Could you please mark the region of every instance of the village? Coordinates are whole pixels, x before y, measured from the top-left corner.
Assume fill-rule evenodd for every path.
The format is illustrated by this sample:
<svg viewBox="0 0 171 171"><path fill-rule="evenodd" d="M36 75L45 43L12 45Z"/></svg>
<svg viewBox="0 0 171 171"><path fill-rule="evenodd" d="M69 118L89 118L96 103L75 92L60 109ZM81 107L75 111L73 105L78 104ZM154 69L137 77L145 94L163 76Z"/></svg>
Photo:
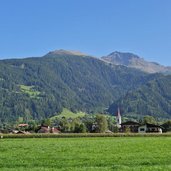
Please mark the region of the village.
<svg viewBox="0 0 171 171"><path fill-rule="evenodd" d="M162 129L165 129L162 126L148 123L142 123L144 124L137 122L133 121L129 121L122 123L121 114L120 115L120 111L118 108L117 117L116 115L117 121L117 127L119 128L119 132L123 132L121 133L127 132L128 129L131 133L162 133Z"/></svg>
<svg viewBox="0 0 171 171"><path fill-rule="evenodd" d="M36 124L32 122L26 123L20 123L11 128L3 129L1 127L0 132L2 134L50 134L71 133L137 133L141 134L150 133L156 133L160 134L164 132L170 131L170 123L169 121L161 125L155 123L147 120L144 120L144 122L140 122L133 120L129 120L122 122L122 118L119 107L115 115L115 121L113 121L109 118L105 117L105 115L97 115L96 117L92 118L88 116L89 117L79 118L68 118L62 117L64 118L54 120L53 123L49 119L43 120L40 124Z"/></svg>

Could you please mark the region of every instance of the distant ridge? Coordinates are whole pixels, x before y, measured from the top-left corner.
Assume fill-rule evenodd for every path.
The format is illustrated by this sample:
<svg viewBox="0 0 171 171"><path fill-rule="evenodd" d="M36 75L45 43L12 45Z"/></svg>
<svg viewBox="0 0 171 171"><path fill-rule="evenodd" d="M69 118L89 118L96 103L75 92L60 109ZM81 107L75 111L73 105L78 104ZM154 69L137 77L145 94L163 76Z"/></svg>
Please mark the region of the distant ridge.
<svg viewBox="0 0 171 171"><path fill-rule="evenodd" d="M149 73L171 73L171 67L166 67L155 62L149 62L145 60L137 55L132 53L122 52L115 51L106 56L101 57L102 60L116 65L122 65L133 68L140 69L142 71Z"/></svg>
<svg viewBox="0 0 171 171"><path fill-rule="evenodd" d="M90 56L88 55L78 51L68 50L60 49L58 50L52 51L45 55L45 56L48 55L69 55L82 56Z"/></svg>

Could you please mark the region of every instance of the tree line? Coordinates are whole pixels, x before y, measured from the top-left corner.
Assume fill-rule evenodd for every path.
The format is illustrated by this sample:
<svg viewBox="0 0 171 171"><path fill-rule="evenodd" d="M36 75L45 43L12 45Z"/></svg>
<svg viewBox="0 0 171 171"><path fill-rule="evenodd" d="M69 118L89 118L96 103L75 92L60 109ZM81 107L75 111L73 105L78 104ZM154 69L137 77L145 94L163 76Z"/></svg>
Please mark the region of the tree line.
<svg viewBox="0 0 171 171"><path fill-rule="evenodd" d="M43 119L40 123L40 121L30 120L27 127L18 127L19 123L23 123L23 118L19 118L17 122L13 125L7 124L0 124L0 132L4 133L8 133L12 130L28 131L32 133L37 133L41 126L42 127L48 127L48 126L57 128L61 133L112 133L116 133L120 131L116 125L116 121L115 118L110 116L99 114L96 115L87 115L83 117L73 118L64 118L66 117L51 119L52 118L47 119ZM171 120L167 120L162 122L158 122L154 117L150 116L144 116L143 118L139 120L140 125L141 124L145 124L147 123L161 125L163 128L163 132L167 132L171 131ZM129 119L123 118L123 121L127 121Z"/></svg>

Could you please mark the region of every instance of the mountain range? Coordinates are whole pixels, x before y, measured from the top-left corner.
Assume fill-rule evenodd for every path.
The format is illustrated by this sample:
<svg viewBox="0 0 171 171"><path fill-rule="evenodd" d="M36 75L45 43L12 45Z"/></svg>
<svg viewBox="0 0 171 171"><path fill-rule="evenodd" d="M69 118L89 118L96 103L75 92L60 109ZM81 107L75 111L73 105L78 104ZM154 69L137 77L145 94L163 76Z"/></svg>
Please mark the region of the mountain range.
<svg viewBox="0 0 171 171"><path fill-rule="evenodd" d="M101 59L107 62L117 65L123 65L131 68L135 68L148 73L164 73L166 74L171 73L171 67L166 67L155 62L149 62L140 57L139 56L132 53L127 53L119 52L115 51L106 56L103 56Z"/></svg>
<svg viewBox="0 0 171 171"><path fill-rule="evenodd" d="M80 52L61 50L57 50L48 53L41 57L33 57L21 59L16 59L0 60L0 123L15 122L18 118L23 117L25 121L31 120L32 119L39 120L60 114L64 107L74 112L81 111L91 114L92 113L99 113L108 112L112 115L116 113L118 105L120 107L123 115L140 117L146 115L151 115L160 118L171 118L171 76L169 75L161 74L166 70L158 70L151 72L144 72L141 68L130 66L130 62L136 58L141 61L146 61L131 53L125 54L126 53L116 52L112 53L106 57L98 58L87 55ZM116 59L116 53L118 53L120 58ZM115 62L120 59L120 63ZM111 61L108 59L114 59Z"/></svg>

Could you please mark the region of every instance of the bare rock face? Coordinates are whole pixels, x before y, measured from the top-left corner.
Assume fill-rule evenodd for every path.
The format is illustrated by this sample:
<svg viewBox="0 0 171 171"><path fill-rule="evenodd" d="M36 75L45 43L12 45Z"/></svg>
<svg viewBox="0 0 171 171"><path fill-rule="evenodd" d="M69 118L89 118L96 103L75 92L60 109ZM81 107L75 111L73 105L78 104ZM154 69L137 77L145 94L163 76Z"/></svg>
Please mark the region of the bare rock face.
<svg viewBox="0 0 171 171"><path fill-rule="evenodd" d="M171 67L166 67L154 62L150 62L146 61L142 58L137 55L136 55L132 53L124 53L115 51L115 52L112 53L106 56L102 56L104 57L100 58L104 61L111 63L115 65L123 65L128 67L135 68L148 73L167 73L167 74L171 73Z"/></svg>

